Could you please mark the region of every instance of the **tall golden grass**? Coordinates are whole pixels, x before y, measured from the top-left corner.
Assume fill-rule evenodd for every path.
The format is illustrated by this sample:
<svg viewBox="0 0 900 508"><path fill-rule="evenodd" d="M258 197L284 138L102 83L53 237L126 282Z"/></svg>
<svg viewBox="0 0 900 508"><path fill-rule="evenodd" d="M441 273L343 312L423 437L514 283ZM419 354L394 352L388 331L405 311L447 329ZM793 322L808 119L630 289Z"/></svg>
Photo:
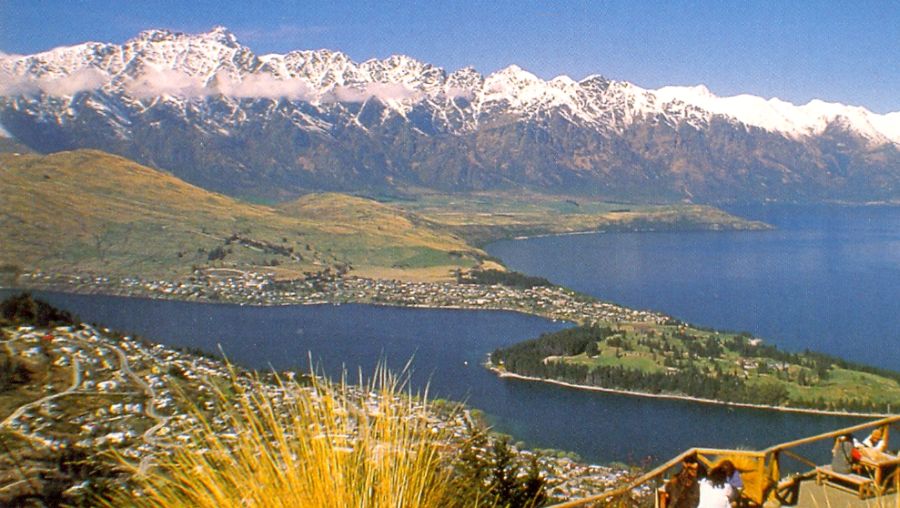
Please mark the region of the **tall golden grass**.
<svg viewBox="0 0 900 508"><path fill-rule="evenodd" d="M411 397L404 382L381 367L363 389L316 378L308 388L293 381L279 381L277 390L256 378L248 382L233 379L227 391L216 389L219 404L231 407L223 414L230 431L222 432L222 424L213 425L199 408L193 411L200 421L189 442L158 463L148 475L136 475L137 488L122 492L103 502L107 506L173 507L311 507L322 508L373 507L438 507L449 501L451 472L441 452L451 439L448 431L437 428L429 419L426 399Z"/></svg>

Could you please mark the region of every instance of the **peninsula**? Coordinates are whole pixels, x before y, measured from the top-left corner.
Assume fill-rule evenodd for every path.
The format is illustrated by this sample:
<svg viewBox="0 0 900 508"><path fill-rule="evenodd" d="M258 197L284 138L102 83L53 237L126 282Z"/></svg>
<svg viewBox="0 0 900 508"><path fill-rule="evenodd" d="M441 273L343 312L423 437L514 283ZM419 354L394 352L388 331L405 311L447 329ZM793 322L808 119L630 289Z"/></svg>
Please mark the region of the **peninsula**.
<svg viewBox="0 0 900 508"><path fill-rule="evenodd" d="M0 155L5 176L0 187L8 197L0 207L7 219L0 227L0 286L7 287L257 305L337 304L350 302L421 307L510 310L587 326L578 347L528 349L528 343L493 354L496 367L508 373L588 386L743 403L837 411L879 412L900 406L898 374L856 365L815 353L791 354L758 343L756 338L695 329L661 313L629 309L554 285L545 280L509 272L476 245L509 236L605 231L764 229L766 224L743 220L706 206L615 204L575 197L492 193L449 195L424 193L373 199L337 194L313 194L281 204L253 204L196 187L163 172L93 149L44 155L15 152Z"/></svg>
<svg viewBox="0 0 900 508"><path fill-rule="evenodd" d="M540 278L502 271L473 271L454 282L414 282L354 277L327 272L289 281L277 280L273 274L218 269L197 271L190 279L182 281L130 278L111 278L86 274L66 276L35 272L20 274L19 287L45 290L249 305L301 305L358 303L410 307L513 311L574 323L578 326L492 352L488 367L501 375L574 386L652 396L796 411L866 415L888 413L900 406L900 373L853 363L817 352L788 353L745 333L731 333L695 327L659 312L631 309L556 286Z"/></svg>
<svg viewBox="0 0 900 508"><path fill-rule="evenodd" d="M490 357L489 367L499 374L592 389L600 389L647 396L686 399L701 402L730 404L771 409L868 415L888 414L900 407L900 372L860 365L817 352L805 351L799 353L785 352L746 333L729 333L694 327L673 319L653 322L607 321L564 330L494 351Z"/></svg>

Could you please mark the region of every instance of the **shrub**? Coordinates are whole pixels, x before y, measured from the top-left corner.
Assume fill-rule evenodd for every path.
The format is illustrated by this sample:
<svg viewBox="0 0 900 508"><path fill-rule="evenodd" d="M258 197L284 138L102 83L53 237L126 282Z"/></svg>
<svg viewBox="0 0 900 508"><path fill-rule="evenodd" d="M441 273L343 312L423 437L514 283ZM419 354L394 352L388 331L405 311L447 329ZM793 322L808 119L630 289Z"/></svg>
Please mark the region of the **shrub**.
<svg viewBox="0 0 900 508"><path fill-rule="evenodd" d="M73 325L77 320L71 313L57 309L42 301L33 299L27 292L4 300L0 305L0 324L26 324L43 327L66 325Z"/></svg>
<svg viewBox="0 0 900 508"><path fill-rule="evenodd" d="M135 469L136 492L124 491L101 502L105 506L176 507L345 507L350 506L387 507L418 507L445 506L449 493L451 470L441 452L449 444L449 434L430 423L426 401L402 393L406 385L385 370L380 368L368 386L361 389L314 378L311 386L279 381L277 391L256 378L248 382L234 378L226 391L214 388L228 432L212 424L198 408L192 412L201 422L186 446L177 448L146 476Z"/></svg>

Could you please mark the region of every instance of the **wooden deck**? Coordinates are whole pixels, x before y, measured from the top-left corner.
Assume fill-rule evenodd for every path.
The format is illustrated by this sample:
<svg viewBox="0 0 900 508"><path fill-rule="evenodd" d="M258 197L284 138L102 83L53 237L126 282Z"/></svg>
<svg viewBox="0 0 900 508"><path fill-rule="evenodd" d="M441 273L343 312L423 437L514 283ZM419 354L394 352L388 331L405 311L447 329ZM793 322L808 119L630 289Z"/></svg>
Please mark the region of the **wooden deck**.
<svg viewBox="0 0 900 508"><path fill-rule="evenodd" d="M743 450L692 448L673 458L629 483L582 499L573 499L553 506L557 508L578 508L592 506L632 506L631 491L639 487L658 489L685 458L692 457L710 467L729 459L740 472L744 485L742 496L751 505L768 507L791 506L818 508L900 508L900 463L895 455L885 455L889 459L862 464L867 467L876 486L873 490L851 493L827 484L816 485L816 468L822 465L799 453L799 447L819 442L830 448L836 438L854 432L867 432L880 427L885 442L889 443L891 427L900 424L900 415L893 415L877 420L773 446L759 451ZM782 475L782 462L785 458L809 468L809 473ZM665 497L657 495L655 501L657 507L665 507ZM859 500L860 495L868 496L874 492L888 493Z"/></svg>
<svg viewBox="0 0 900 508"><path fill-rule="evenodd" d="M900 508L900 497L895 492L884 496L860 500L856 495L824 485L816 485L815 480L808 480L800 483L796 504L781 504L772 500L765 504L765 508L773 508L783 506L794 506L801 508Z"/></svg>

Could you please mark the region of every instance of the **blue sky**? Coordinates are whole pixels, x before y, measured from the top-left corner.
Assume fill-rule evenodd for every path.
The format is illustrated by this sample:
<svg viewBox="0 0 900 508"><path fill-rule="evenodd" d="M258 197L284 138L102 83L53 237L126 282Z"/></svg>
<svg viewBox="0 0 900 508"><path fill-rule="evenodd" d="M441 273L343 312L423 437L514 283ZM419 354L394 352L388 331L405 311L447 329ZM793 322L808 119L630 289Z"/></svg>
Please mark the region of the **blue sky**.
<svg viewBox="0 0 900 508"><path fill-rule="evenodd" d="M0 0L0 51L25 54L89 40L120 43L151 27L199 33L221 24L232 30L242 42L259 54L323 48L344 51L357 61L403 53L451 70L470 65L487 74L514 63L546 79L563 73L577 79L594 73L646 87L705 84L717 95L751 94L779 98L800 104L815 98L863 106L880 113L900 110L900 1L866 2L786 1L748 2L729 1L649 2L611 0L535 2L488 1L354 2L220 0L216 1L94 1Z"/></svg>

